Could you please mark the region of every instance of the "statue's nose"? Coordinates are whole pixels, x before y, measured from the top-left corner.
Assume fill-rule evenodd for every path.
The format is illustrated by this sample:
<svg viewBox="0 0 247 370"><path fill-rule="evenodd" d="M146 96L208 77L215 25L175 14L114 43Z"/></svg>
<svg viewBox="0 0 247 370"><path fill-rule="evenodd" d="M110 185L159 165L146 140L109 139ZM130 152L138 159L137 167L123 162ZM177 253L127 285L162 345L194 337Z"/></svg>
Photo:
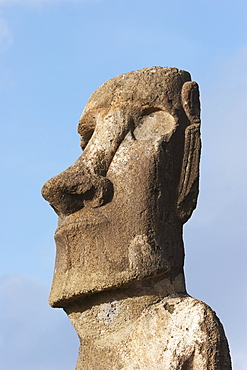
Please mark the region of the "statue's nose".
<svg viewBox="0 0 247 370"><path fill-rule="evenodd" d="M43 186L42 191L42 195L50 204L58 215L67 215L78 211L89 203L91 207L98 207L110 201L113 191L113 187L110 181L105 177L95 174L89 173L89 171L85 170L82 165L80 167L80 157L78 161L63 172L46 182Z"/></svg>
<svg viewBox="0 0 247 370"><path fill-rule="evenodd" d="M84 190L80 184L82 181L82 174L74 172L72 168L68 168L68 169L56 176L51 179L44 184L42 190L42 195L49 203L59 215L62 214L68 214L73 213L77 211L83 207L83 193L92 191L92 186L90 186L88 181L84 177Z"/></svg>

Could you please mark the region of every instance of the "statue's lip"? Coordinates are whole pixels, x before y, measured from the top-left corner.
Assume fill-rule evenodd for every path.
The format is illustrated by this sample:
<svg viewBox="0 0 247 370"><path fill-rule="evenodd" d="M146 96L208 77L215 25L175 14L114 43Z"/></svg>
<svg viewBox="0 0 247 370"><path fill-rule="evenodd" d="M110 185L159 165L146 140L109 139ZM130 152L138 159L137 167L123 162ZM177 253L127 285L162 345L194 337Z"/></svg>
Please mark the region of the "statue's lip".
<svg viewBox="0 0 247 370"><path fill-rule="evenodd" d="M109 221L107 219L99 209L100 208L85 207L80 210L67 216L59 216L58 222L58 226L55 232L55 236L58 234L67 230L69 231L72 228L79 228L81 232L82 231L91 226L92 227L96 226L103 223L108 223Z"/></svg>

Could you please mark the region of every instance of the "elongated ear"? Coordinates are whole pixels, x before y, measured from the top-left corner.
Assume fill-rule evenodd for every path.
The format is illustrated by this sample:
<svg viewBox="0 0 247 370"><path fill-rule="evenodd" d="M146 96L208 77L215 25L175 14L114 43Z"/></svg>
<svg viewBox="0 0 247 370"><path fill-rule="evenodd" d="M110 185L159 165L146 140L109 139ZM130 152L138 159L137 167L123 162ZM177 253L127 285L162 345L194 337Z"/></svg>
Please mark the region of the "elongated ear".
<svg viewBox="0 0 247 370"><path fill-rule="evenodd" d="M184 223L189 219L196 206L199 189L199 165L201 149L200 130L200 112L199 89L196 82L187 82L183 85L181 95L183 108L190 122L185 131L184 152L179 187L178 187L177 210L177 214L180 220Z"/></svg>

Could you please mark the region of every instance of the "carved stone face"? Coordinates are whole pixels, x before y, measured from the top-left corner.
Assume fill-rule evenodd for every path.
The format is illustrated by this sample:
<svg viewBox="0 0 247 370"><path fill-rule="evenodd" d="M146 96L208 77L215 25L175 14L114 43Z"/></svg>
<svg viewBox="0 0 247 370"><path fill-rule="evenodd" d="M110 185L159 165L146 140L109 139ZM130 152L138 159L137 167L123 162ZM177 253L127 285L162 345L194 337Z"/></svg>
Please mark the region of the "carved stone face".
<svg viewBox="0 0 247 370"><path fill-rule="evenodd" d="M68 301L86 294L124 285L134 280L139 280L163 274L179 274L183 267L183 258L182 225L190 216L195 207L198 190L198 170L200 143L198 127L199 123L199 98L197 85L190 81L190 76L187 72L171 68L155 67L121 75L103 84L91 97L83 112L78 126L83 152L81 156L72 166L46 183L42 190L43 196L52 206L59 216L58 227L55 236L57 250L54 277L50 298L50 305L62 308Z"/></svg>

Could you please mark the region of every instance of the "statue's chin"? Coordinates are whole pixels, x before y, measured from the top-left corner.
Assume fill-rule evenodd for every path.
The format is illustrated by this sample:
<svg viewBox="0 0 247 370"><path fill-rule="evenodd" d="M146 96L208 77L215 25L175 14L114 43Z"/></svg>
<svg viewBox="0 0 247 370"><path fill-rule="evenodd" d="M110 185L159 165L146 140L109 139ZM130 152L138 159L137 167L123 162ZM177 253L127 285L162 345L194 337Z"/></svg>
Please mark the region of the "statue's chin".
<svg viewBox="0 0 247 370"><path fill-rule="evenodd" d="M54 307L64 307L68 302L85 295L94 293L123 286L132 282L170 274L172 270L172 266L168 262L164 252L158 247L154 248L149 244L147 235L138 235L133 238L128 245L116 246L114 257L111 252L111 249L106 249L110 242L101 237L101 233L105 233L107 226L109 232L109 225L102 215L96 210L91 209L90 213L98 217L96 223L86 223L86 218L83 219L69 216L57 229L55 237L57 249L56 261L52 286L50 296L50 304Z"/></svg>

